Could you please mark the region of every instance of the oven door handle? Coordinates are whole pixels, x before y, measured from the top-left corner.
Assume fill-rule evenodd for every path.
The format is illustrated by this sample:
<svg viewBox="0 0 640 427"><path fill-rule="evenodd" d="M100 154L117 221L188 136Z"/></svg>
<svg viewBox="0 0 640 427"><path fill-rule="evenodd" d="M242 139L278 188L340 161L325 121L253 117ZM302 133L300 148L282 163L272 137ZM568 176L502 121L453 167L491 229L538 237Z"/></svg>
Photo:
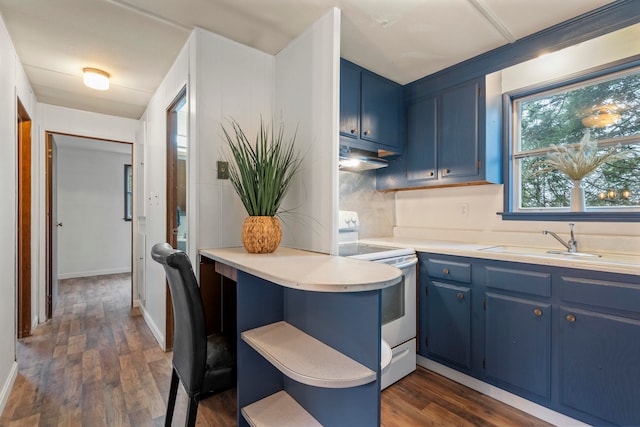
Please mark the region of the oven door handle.
<svg viewBox="0 0 640 427"><path fill-rule="evenodd" d="M416 265L418 261L417 257L415 257L410 260L410 261L403 263L395 265L394 266L399 269L402 269L410 267Z"/></svg>

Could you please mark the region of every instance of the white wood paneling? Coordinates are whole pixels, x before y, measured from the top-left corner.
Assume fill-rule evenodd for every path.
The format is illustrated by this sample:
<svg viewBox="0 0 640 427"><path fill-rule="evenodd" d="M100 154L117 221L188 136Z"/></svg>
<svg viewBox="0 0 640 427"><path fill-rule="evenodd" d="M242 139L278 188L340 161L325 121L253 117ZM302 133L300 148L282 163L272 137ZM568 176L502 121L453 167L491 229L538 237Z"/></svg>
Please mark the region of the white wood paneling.
<svg viewBox="0 0 640 427"><path fill-rule="evenodd" d="M14 49L3 22L0 20L0 111L4 112L0 116L0 147L2 151L0 158L0 193L2 197L0 208L0 293L0 344L0 389L2 393L0 397L0 412L3 408L15 374L11 372L15 367L16 315L16 272L15 268L16 254L16 213L17 209L16 190L16 119L15 80L16 58Z"/></svg>
<svg viewBox="0 0 640 427"><path fill-rule="evenodd" d="M283 244L297 248L333 254L337 252L338 183L338 148L340 11L334 8L276 55L276 109L278 116L287 126L286 135L292 135L298 125L296 144L304 157L302 168L292 184L290 191L283 204L283 210L292 212L284 216L283 233Z"/></svg>
<svg viewBox="0 0 640 427"><path fill-rule="evenodd" d="M191 89L196 90L196 139L198 177L197 192L197 234L192 241L197 242L197 248L234 246L241 245L240 234L242 223L247 214L243 206L235 193L229 180L218 180L216 160L223 160L226 143L222 137L222 125L228 125L231 118L238 121L251 140L258 130L261 116L269 124L273 113L275 58L269 55L203 30L196 30L197 55L194 68L196 87Z"/></svg>

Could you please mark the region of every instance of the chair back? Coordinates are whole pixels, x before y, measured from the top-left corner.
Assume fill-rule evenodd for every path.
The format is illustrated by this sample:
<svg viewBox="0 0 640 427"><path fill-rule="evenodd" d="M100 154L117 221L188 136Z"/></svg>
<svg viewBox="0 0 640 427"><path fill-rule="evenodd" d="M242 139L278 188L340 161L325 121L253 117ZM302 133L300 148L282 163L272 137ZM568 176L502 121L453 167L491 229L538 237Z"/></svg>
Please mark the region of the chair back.
<svg viewBox="0 0 640 427"><path fill-rule="evenodd" d="M153 246L151 252L152 258L157 262L163 265L169 286L173 305L174 329L173 364L187 392L199 391L201 389L206 366L207 346L206 325L203 304L200 290L189 259L185 252L173 249L168 243L158 243Z"/></svg>

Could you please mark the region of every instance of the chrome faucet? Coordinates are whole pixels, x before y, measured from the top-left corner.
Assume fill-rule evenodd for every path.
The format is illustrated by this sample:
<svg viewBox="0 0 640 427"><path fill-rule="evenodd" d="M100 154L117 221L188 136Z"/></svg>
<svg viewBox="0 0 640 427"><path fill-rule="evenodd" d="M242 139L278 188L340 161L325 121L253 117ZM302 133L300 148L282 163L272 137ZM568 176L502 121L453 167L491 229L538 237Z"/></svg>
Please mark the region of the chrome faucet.
<svg viewBox="0 0 640 427"><path fill-rule="evenodd" d="M570 239L567 243L555 233L551 231L547 230L543 230L543 234L549 234L557 240L564 246L566 247L568 252L573 253L577 253L577 242L574 237L573 226L574 228L574 223L569 223L570 231Z"/></svg>

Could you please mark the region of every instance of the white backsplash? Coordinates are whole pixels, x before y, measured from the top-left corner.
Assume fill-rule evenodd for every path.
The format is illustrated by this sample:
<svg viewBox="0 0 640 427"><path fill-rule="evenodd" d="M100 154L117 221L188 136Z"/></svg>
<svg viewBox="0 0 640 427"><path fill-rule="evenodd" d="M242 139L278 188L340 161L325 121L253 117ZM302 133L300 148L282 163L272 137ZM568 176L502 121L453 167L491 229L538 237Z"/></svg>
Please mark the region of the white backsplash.
<svg viewBox="0 0 640 427"><path fill-rule="evenodd" d="M339 206L340 210L358 211L360 221L359 238L388 237L393 235L395 204L395 194L391 192L384 193L375 191L375 171L355 172L339 171Z"/></svg>
<svg viewBox="0 0 640 427"><path fill-rule="evenodd" d="M551 236L542 234L543 229L551 230L568 239L569 232L568 221L557 222L547 221L503 221L497 213L503 211L503 185L482 185L396 192L396 225L393 236L490 244L505 244L563 249ZM640 223L584 222L576 222L574 228L579 251L607 252L629 254L640 254Z"/></svg>

